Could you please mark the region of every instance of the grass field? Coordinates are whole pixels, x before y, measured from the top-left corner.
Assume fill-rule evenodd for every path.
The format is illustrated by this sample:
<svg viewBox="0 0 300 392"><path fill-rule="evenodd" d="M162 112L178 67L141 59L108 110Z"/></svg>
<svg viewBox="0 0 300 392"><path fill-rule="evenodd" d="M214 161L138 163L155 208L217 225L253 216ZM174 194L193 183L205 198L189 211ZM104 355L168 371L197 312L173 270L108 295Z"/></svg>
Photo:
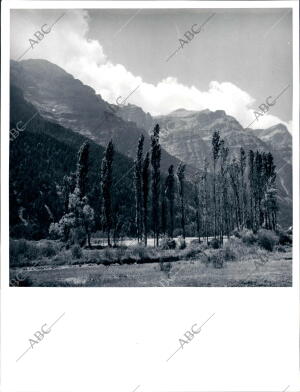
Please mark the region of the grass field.
<svg viewBox="0 0 300 392"><path fill-rule="evenodd" d="M21 257L11 257L10 286L85 287L239 287L243 286L252 287L264 286L283 287L292 286L292 249L291 245L278 246L271 252L256 245L246 245L239 239L233 238L221 249L213 249L203 244L199 245L191 242L185 249L162 250L151 247L147 248L133 244L122 248L88 249L81 250L78 254L70 250L66 250L60 243L48 241L42 241L33 245L39 249L30 248L31 244Z"/></svg>

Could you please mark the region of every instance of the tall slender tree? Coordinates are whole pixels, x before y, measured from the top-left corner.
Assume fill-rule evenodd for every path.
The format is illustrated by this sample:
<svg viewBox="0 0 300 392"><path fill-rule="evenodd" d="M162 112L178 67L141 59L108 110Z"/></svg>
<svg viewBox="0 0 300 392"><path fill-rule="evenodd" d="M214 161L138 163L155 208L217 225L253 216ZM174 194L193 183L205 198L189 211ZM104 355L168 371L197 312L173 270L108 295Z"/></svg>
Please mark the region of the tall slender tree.
<svg viewBox="0 0 300 392"><path fill-rule="evenodd" d="M106 149L102 162L101 173L102 193L104 201L103 206L103 221L107 234L107 239L109 248L111 245L110 237L110 233L112 226L113 221L112 216L112 197L111 193L112 183L112 167L113 161L114 149L112 141L110 141Z"/></svg>
<svg viewBox="0 0 300 392"><path fill-rule="evenodd" d="M235 219L236 225L235 225L238 230L240 229L241 222L241 218L240 197L240 192L239 183L240 175L239 177L240 170L239 165L236 159L234 158L229 167L229 172L234 199Z"/></svg>
<svg viewBox="0 0 300 392"><path fill-rule="evenodd" d="M184 189L185 169L185 164L180 163L180 164L177 170L177 174L179 182L179 192L180 200L181 220L181 225L183 238L185 239L185 217L184 198Z"/></svg>
<svg viewBox="0 0 300 392"><path fill-rule="evenodd" d="M143 225L142 212L142 169L143 151L144 137L142 134L139 140L137 151L137 156L135 162L135 185L136 207L136 223L137 235L138 243L142 238L142 227Z"/></svg>
<svg viewBox="0 0 300 392"><path fill-rule="evenodd" d="M76 185L79 191L79 196L81 200L86 194L87 183L88 171L89 149L89 144L88 142L84 142L80 148L78 154L78 158L76 176Z"/></svg>
<svg viewBox="0 0 300 392"><path fill-rule="evenodd" d="M161 232L165 237L167 230L167 207L166 196L164 190L165 189L162 189L161 196Z"/></svg>
<svg viewBox="0 0 300 392"><path fill-rule="evenodd" d="M203 215L204 235L206 238L207 243L208 241L209 221L209 192L208 171L208 161L205 157L204 161L203 172L201 179L202 187L201 185L202 190L201 205L202 205Z"/></svg>
<svg viewBox="0 0 300 392"><path fill-rule="evenodd" d="M263 167L262 154L258 151L257 150L255 154L254 169L254 201L255 207L254 205L255 211L255 231L256 231L261 227L263 220L262 204L263 192Z"/></svg>
<svg viewBox="0 0 300 392"><path fill-rule="evenodd" d="M169 214L168 212L169 217L168 230L168 234L170 238L173 238L174 224L174 209L175 189L175 184L174 167L175 166L171 165L168 170L168 175L166 179L165 186L165 192L168 202L168 208Z"/></svg>
<svg viewBox="0 0 300 392"><path fill-rule="evenodd" d="M248 157L248 165L249 169L248 173L249 193L249 219L250 227L253 231L254 229L254 195L255 191L254 186L254 154L253 150L249 150Z"/></svg>
<svg viewBox="0 0 300 392"><path fill-rule="evenodd" d="M240 177L241 177L240 181L241 185L240 190L241 210L241 222L242 228L244 228L246 223L246 217L247 197L245 185L245 179L246 159L246 155L245 151L242 146L240 149Z"/></svg>
<svg viewBox="0 0 300 392"><path fill-rule="evenodd" d="M221 146L220 141L220 136L219 131L215 131L213 134L212 141L212 146L213 166L213 194L214 214L214 238L216 238L217 232L217 209L216 190L216 167L217 161L219 157L220 147Z"/></svg>
<svg viewBox="0 0 300 392"><path fill-rule="evenodd" d="M152 223L154 238L154 242L157 247L159 243L159 209L160 201L159 203L160 189L160 168L161 152L161 148L159 142L159 135L160 129L158 124L156 124L153 131L153 135L151 137L151 154L152 176Z"/></svg>
<svg viewBox="0 0 300 392"><path fill-rule="evenodd" d="M144 242L145 246L147 246L148 225L147 223L148 221L148 206L149 186L149 175L150 177L149 168L150 161L149 157L149 153L147 152L146 156L143 162L142 173L142 185L143 205L143 222Z"/></svg>
<svg viewBox="0 0 300 392"><path fill-rule="evenodd" d="M200 198L199 185L201 177L199 172L198 172L194 175L192 183L193 183L193 199L195 207L195 213L196 231L197 235L199 244L201 241L201 231L200 212Z"/></svg>
<svg viewBox="0 0 300 392"><path fill-rule="evenodd" d="M277 221L277 212L278 208L277 201L276 176L276 167L274 163L272 154L270 152L263 155L263 173L264 182L263 189L264 193L263 198L262 205L264 216L264 226L268 229L275 230Z"/></svg>
<svg viewBox="0 0 300 392"><path fill-rule="evenodd" d="M221 190L220 191L220 197L221 215L220 219L221 223L220 228L220 239L223 244L223 236L225 232L229 239L229 227L228 194L228 170L227 163L229 151L228 147L224 147L224 142L222 139L220 154L220 186Z"/></svg>

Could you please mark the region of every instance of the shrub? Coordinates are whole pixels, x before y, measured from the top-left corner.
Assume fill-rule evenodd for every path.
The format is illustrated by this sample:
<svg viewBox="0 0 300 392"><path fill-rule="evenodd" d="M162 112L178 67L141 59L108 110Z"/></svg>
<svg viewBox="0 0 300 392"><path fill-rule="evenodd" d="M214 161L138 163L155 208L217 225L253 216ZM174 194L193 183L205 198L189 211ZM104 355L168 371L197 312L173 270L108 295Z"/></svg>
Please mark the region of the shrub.
<svg viewBox="0 0 300 392"><path fill-rule="evenodd" d="M49 234L50 238L54 240L59 239L62 237L61 227L60 227L59 223L51 223L49 229Z"/></svg>
<svg viewBox="0 0 300 392"><path fill-rule="evenodd" d="M217 238L213 238L210 242L210 246L214 249L219 249L220 247L220 243L218 239Z"/></svg>
<svg viewBox="0 0 300 392"><path fill-rule="evenodd" d="M121 247L117 247L116 251L115 255L116 253L116 258L119 263L121 263L122 259L124 258L125 254L126 247L119 246Z"/></svg>
<svg viewBox="0 0 300 392"><path fill-rule="evenodd" d="M237 238L241 238L241 236L238 230L234 229L236 230L233 230L232 235L236 237Z"/></svg>
<svg viewBox="0 0 300 392"><path fill-rule="evenodd" d="M186 244L185 240L181 235L178 239L179 245L179 249L181 249L181 250L186 248Z"/></svg>
<svg viewBox="0 0 300 392"><path fill-rule="evenodd" d="M177 248L176 247L176 241L174 239L166 237L163 237L160 242L160 248L164 250L173 249Z"/></svg>
<svg viewBox="0 0 300 392"><path fill-rule="evenodd" d="M55 248L53 243L49 241L46 241L41 243L39 248L40 250L41 255L47 257L51 257L57 254L59 251L58 247Z"/></svg>
<svg viewBox="0 0 300 392"><path fill-rule="evenodd" d="M224 257L225 261L232 261L236 259L236 254L231 248L229 245L226 245L224 249Z"/></svg>
<svg viewBox="0 0 300 392"><path fill-rule="evenodd" d="M29 260L33 260L37 258L39 254L39 252L36 244L33 242L28 241L23 239L18 239L20 240L10 240L10 263L13 265L18 265L25 262L25 263Z"/></svg>
<svg viewBox="0 0 300 392"><path fill-rule="evenodd" d="M199 257L199 253L200 255L203 251L205 247L203 244L199 244L199 242L195 243L196 242L192 243L192 241L182 253L182 257L187 259L192 258Z"/></svg>
<svg viewBox="0 0 300 392"><path fill-rule="evenodd" d="M261 247L269 251L272 251L274 247L274 245L278 242L278 238L275 233L269 230L261 229L258 232L258 242Z"/></svg>
<svg viewBox="0 0 300 392"><path fill-rule="evenodd" d="M281 245L285 245L292 244L292 238L286 233L281 231L280 233L279 231L279 244Z"/></svg>
<svg viewBox="0 0 300 392"><path fill-rule="evenodd" d="M277 251L279 252L286 253L286 249L281 245L278 245L276 248Z"/></svg>
<svg viewBox="0 0 300 392"><path fill-rule="evenodd" d="M71 247L71 253L73 258L77 259L81 259L83 254L82 251L81 247L77 244L76 244Z"/></svg>
<svg viewBox="0 0 300 392"><path fill-rule="evenodd" d="M210 256L209 257L209 261L213 263L213 267L216 268L222 268L224 263L224 256L222 251L220 251L215 253Z"/></svg>
<svg viewBox="0 0 300 392"><path fill-rule="evenodd" d="M132 254L142 260L146 258L148 256L147 249L145 246L141 245L137 245L132 248Z"/></svg>
<svg viewBox="0 0 300 392"><path fill-rule="evenodd" d="M81 246L81 247L85 245L86 241L86 233L83 227L81 227L71 228L69 238L70 244L77 244Z"/></svg>
<svg viewBox="0 0 300 392"><path fill-rule="evenodd" d="M240 233L240 237L244 243L248 245L252 245L257 242L257 238L253 233L252 231L245 229Z"/></svg>

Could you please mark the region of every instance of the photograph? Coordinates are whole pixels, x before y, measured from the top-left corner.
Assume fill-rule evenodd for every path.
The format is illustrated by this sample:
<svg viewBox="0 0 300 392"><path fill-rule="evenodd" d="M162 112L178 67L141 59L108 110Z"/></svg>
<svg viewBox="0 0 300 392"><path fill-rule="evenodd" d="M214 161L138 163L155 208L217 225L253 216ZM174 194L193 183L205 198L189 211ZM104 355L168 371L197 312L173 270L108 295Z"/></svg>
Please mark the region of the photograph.
<svg viewBox="0 0 300 392"><path fill-rule="evenodd" d="M10 10L9 123L9 287L293 287L293 135L299 132L298 125L293 119L293 9L288 7L227 7L220 2L218 7L194 8L148 7L71 8L67 8L18 8Z"/></svg>

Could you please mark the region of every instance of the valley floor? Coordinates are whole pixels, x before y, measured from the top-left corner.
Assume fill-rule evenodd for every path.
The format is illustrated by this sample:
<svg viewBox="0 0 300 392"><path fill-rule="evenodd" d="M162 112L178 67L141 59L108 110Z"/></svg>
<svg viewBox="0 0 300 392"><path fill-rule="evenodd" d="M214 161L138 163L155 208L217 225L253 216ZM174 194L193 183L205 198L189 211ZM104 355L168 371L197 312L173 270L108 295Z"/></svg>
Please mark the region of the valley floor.
<svg viewBox="0 0 300 392"><path fill-rule="evenodd" d="M245 247L238 243L240 248L234 253L239 257L235 257L230 252L225 254L223 249L207 249L203 251L187 249L181 251L175 250L183 257L176 260L174 251L167 251L163 258L143 261L139 259L116 263L114 259L103 264L105 250L98 251L85 249L83 258L79 260L71 259L66 264L59 263L57 258L46 258L35 261L34 265L28 266L12 267L10 273L11 279L21 280L20 286L69 287L194 287L239 287L246 286L254 287L263 286L284 287L292 285L292 246L284 246L273 252L262 251L255 246ZM226 261L221 266L215 265L212 261L221 254L224 256ZM160 260L171 260L164 262Z"/></svg>

